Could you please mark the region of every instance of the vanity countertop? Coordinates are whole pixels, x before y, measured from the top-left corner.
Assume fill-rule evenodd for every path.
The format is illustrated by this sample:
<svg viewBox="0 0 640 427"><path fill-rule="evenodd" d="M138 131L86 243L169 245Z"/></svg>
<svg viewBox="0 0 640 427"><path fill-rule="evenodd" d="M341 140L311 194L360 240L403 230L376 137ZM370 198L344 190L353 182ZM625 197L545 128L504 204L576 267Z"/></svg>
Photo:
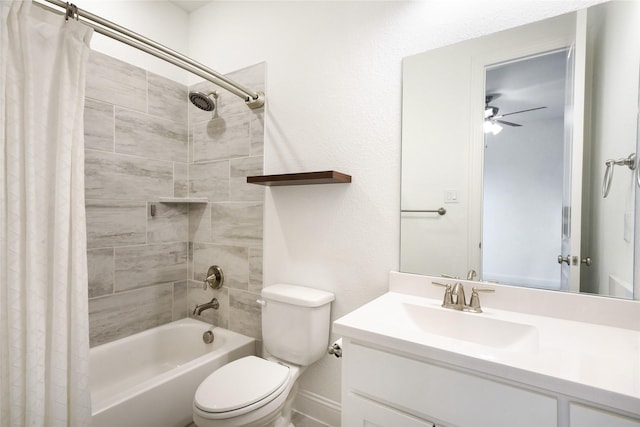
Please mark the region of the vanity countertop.
<svg viewBox="0 0 640 427"><path fill-rule="evenodd" d="M448 282L446 279L391 272L390 291L334 322L333 332L356 341L366 342L396 352L447 364L465 369L548 390L640 415L640 308L639 302L605 299L596 300L583 295L565 295L552 292L462 281L469 296L473 285L496 289L496 294L481 294L483 313L460 312L441 308L443 289L431 285L432 280ZM510 304L516 307L523 303L542 305L539 310L531 309L526 312L505 309L511 298L519 298ZM583 320L585 316L603 318L609 322L595 323ZM598 310L598 316L591 316L591 310ZM616 324L621 320L629 325Z"/></svg>

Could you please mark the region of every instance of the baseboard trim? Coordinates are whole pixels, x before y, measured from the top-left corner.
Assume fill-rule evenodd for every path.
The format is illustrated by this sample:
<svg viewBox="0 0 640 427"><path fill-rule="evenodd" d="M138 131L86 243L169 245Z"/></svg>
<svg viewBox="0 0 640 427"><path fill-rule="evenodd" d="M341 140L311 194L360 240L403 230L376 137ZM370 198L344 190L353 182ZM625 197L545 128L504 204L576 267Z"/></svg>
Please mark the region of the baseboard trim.
<svg viewBox="0 0 640 427"><path fill-rule="evenodd" d="M328 425L332 427L341 427L341 404L339 403L307 390L300 390L297 395L293 407L295 411Z"/></svg>

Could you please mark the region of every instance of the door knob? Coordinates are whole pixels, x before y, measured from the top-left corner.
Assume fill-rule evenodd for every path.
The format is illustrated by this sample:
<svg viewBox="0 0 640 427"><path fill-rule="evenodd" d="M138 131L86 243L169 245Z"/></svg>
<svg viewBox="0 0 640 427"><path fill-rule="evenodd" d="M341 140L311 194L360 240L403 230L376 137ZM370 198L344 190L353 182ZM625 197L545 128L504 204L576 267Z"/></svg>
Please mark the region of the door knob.
<svg viewBox="0 0 640 427"><path fill-rule="evenodd" d="M565 256L567 257L562 257L562 255L558 255L558 256L557 260L559 264L565 263L568 265L572 264L571 263L571 256L569 255Z"/></svg>
<svg viewBox="0 0 640 427"><path fill-rule="evenodd" d="M581 263L586 265L588 267L592 265L592 259L590 257L586 257L586 258L581 259Z"/></svg>

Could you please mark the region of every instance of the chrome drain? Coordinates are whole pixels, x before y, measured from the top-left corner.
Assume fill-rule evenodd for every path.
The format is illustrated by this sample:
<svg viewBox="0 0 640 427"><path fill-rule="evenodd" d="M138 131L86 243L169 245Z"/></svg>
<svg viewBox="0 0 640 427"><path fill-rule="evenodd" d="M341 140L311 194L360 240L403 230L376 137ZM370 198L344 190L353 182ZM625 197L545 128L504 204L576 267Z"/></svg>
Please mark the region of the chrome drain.
<svg viewBox="0 0 640 427"><path fill-rule="evenodd" d="M208 330L203 333L202 340L203 338L204 343L209 344L213 343L214 339L214 335L212 331Z"/></svg>

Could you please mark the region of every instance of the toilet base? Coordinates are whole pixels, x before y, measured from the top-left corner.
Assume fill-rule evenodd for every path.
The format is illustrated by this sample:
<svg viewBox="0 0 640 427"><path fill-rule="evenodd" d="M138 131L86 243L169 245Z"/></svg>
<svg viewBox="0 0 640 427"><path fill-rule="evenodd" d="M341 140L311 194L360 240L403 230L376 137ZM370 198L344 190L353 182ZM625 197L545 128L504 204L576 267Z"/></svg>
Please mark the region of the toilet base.
<svg viewBox="0 0 640 427"><path fill-rule="evenodd" d="M288 396L282 409L280 415L274 424L274 427L294 427L291 421L292 413L292 405L298 391L298 383L297 378L290 391Z"/></svg>

